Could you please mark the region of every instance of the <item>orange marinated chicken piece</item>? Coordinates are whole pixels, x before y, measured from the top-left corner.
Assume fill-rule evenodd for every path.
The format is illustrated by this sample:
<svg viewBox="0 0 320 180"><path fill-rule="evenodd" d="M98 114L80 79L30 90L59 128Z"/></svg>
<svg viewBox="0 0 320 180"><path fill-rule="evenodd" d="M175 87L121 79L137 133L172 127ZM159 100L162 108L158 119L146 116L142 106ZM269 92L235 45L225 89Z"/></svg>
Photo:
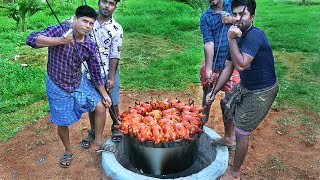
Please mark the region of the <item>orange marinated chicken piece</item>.
<svg viewBox="0 0 320 180"><path fill-rule="evenodd" d="M129 131L130 135L134 136L138 135L137 134L140 130L140 129L144 127L146 125L142 122L137 123L133 124L132 124L130 128L129 126Z"/></svg>
<svg viewBox="0 0 320 180"><path fill-rule="evenodd" d="M178 138L177 137L176 133L172 125L170 124L165 123L162 127L163 133L164 133L163 138L164 136L164 141L168 142L169 141L174 141Z"/></svg>
<svg viewBox="0 0 320 180"><path fill-rule="evenodd" d="M159 108L159 101L155 99L152 99L150 102L150 104L153 110L158 110Z"/></svg>
<svg viewBox="0 0 320 180"><path fill-rule="evenodd" d="M161 128L164 124L168 124L173 125L173 124L177 122L175 121L174 121L165 117L164 117L160 119L159 119L157 123L159 123L157 124L161 126Z"/></svg>
<svg viewBox="0 0 320 180"><path fill-rule="evenodd" d="M152 131L152 138L151 136L152 141L156 144L160 144L158 143L163 142L163 132L160 126L158 125L153 125L151 129Z"/></svg>
<svg viewBox="0 0 320 180"><path fill-rule="evenodd" d="M119 125L115 125L116 128L120 130L123 134L129 134L129 127L132 127L134 124L139 123L140 123L140 121L136 119L129 119L131 120L122 121L121 120Z"/></svg>
<svg viewBox="0 0 320 180"><path fill-rule="evenodd" d="M181 115L182 113L182 117L185 116L199 117L200 114L198 113L187 111L182 111Z"/></svg>
<svg viewBox="0 0 320 180"><path fill-rule="evenodd" d="M140 114L130 114L128 115L123 117L119 117L120 122L121 121L124 121L133 120L141 122L143 118L144 117Z"/></svg>
<svg viewBox="0 0 320 180"><path fill-rule="evenodd" d="M193 118L189 120L189 123L194 125L201 126L202 124L202 120L199 118Z"/></svg>
<svg viewBox="0 0 320 180"><path fill-rule="evenodd" d="M155 117L151 116L148 116L144 117L142 121L147 125L151 127L156 124L157 124L157 119Z"/></svg>
<svg viewBox="0 0 320 180"><path fill-rule="evenodd" d="M168 101L172 106L172 104L180 102L177 98L173 99L171 99Z"/></svg>
<svg viewBox="0 0 320 180"><path fill-rule="evenodd" d="M139 142L143 142L149 140L151 141L152 139L151 140L152 136L152 132L150 126L146 126L142 129L141 130L137 135L137 139L138 137Z"/></svg>
<svg viewBox="0 0 320 180"><path fill-rule="evenodd" d="M152 107L148 102L143 102L145 103L141 103L141 105L145 110L147 112L151 112L153 110Z"/></svg>
<svg viewBox="0 0 320 180"><path fill-rule="evenodd" d="M192 124L191 124L187 121L183 120L182 122L181 120L182 125L187 129L188 129L191 135L195 134L196 133L202 133L203 131L199 126Z"/></svg>
<svg viewBox="0 0 320 180"><path fill-rule="evenodd" d="M132 107L132 108L137 110L137 113L142 115L146 115L146 110L140 105L136 105Z"/></svg>
<svg viewBox="0 0 320 180"><path fill-rule="evenodd" d="M184 127L182 123L175 123L174 126L174 128L178 138L183 139L189 140L191 139L189 134L189 130L188 129Z"/></svg>
<svg viewBox="0 0 320 180"><path fill-rule="evenodd" d="M182 110L186 105L187 104L180 102L176 102L178 103L173 103L172 106L173 107L177 108L179 111L183 111Z"/></svg>
<svg viewBox="0 0 320 180"><path fill-rule="evenodd" d="M165 110L171 108L172 104L170 103L168 99L166 99L159 102L159 109L161 110Z"/></svg>
<svg viewBox="0 0 320 180"><path fill-rule="evenodd" d="M180 115L168 115L164 116L164 117L171 120L175 122L180 122L182 119Z"/></svg>
<svg viewBox="0 0 320 180"><path fill-rule="evenodd" d="M178 109L174 108L168 108L170 109L163 110L162 113L163 116L170 115L179 115L180 113Z"/></svg>
<svg viewBox="0 0 320 180"><path fill-rule="evenodd" d="M195 119L197 120L198 118L198 116L194 116L190 114L187 114L183 113L182 116L182 120L191 121Z"/></svg>
<svg viewBox="0 0 320 180"><path fill-rule="evenodd" d="M200 110L196 108L196 107L188 105L187 105L181 110L183 111L192 112L197 114L201 113L198 111Z"/></svg>
<svg viewBox="0 0 320 180"><path fill-rule="evenodd" d="M160 119L162 116L162 112L159 110L154 110L146 114L149 116L151 116L157 119Z"/></svg>
<svg viewBox="0 0 320 180"><path fill-rule="evenodd" d="M130 107L130 108L122 113L119 117L120 118L122 118L130 114L137 114L137 110Z"/></svg>

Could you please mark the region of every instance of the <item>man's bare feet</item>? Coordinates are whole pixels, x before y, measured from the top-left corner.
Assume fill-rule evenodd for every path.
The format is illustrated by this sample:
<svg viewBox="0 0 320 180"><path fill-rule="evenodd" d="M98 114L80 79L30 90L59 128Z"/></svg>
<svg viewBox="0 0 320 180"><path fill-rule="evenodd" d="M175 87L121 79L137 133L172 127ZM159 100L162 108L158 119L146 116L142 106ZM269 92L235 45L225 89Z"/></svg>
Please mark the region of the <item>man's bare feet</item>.
<svg viewBox="0 0 320 180"><path fill-rule="evenodd" d="M240 180L241 179L240 174L241 173L234 173L230 171L228 171L219 179L222 180Z"/></svg>
<svg viewBox="0 0 320 180"><path fill-rule="evenodd" d="M219 139L213 139L210 143L212 144L210 145L215 145L226 146L229 150L234 151L236 148L236 142L233 141L232 138L221 138Z"/></svg>
<svg viewBox="0 0 320 180"><path fill-rule="evenodd" d="M99 142L95 140L92 144L91 148L94 152L95 151L99 150L101 144L104 144L106 142L100 141Z"/></svg>

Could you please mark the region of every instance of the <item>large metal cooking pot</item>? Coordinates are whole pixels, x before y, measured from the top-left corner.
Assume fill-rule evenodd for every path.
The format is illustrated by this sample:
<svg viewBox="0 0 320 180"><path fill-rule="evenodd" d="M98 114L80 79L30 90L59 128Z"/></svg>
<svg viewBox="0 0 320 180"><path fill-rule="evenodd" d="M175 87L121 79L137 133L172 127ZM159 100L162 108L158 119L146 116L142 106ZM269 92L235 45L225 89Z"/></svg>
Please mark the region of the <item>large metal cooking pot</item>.
<svg viewBox="0 0 320 180"><path fill-rule="evenodd" d="M151 141L140 142L134 137L130 139L130 143L131 149L129 158L131 163L139 170L145 173L153 175L162 175L171 174L183 171L192 165L195 161L198 153L198 149L196 141L201 135L196 134L193 141L189 141L181 139L171 142L164 142L156 145Z"/></svg>

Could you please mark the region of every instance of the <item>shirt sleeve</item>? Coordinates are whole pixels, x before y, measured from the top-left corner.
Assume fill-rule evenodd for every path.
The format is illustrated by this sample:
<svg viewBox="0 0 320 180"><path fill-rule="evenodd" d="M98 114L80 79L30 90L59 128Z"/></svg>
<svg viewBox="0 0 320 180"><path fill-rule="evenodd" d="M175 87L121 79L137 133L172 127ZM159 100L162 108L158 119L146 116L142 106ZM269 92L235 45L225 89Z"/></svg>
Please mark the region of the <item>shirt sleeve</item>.
<svg viewBox="0 0 320 180"><path fill-rule="evenodd" d="M120 54L122 46L123 31L121 27L120 28L118 27L120 29L118 29L116 34L112 39L110 54L109 58L111 59L114 58L120 59Z"/></svg>
<svg viewBox="0 0 320 180"><path fill-rule="evenodd" d="M58 25L52 25L54 26L50 26L43 30L38 32L33 32L27 37L26 44L32 47L32 48L36 48L36 42L39 35L42 35L48 37L58 37L62 36L63 32L62 28Z"/></svg>
<svg viewBox="0 0 320 180"><path fill-rule="evenodd" d="M264 40L263 36L262 36L261 32L258 31L254 29L248 32L248 33L243 40L242 45L240 49L240 51L248 54L252 56L253 57L255 57L260 48L263 46Z"/></svg>
<svg viewBox="0 0 320 180"><path fill-rule="evenodd" d="M88 66L88 70L91 72L92 78L96 84L97 86L105 84L104 83L101 73L101 70L99 62L97 58L96 49L96 47L91 41L88 46L89 46L89 48L90 58L86 61Z"/></svg>
<svg viewBox="0 0 320 180"><path fill-rule="evenodd" d="M210 25L208 22L208 19L206 15L207 14L203 14L200 18L200 28L203 38L203 43L204 43L208 42L213 41L213 37Z"/></svg>

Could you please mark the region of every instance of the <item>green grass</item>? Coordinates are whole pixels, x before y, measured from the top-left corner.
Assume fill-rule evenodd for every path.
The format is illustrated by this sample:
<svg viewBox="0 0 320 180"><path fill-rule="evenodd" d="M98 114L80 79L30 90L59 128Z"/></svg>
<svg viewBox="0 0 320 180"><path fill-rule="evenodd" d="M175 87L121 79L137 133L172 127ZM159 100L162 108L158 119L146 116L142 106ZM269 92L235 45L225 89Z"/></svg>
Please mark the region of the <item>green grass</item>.
<svg viewBox="0 0 320 180"><path fill-rule="evenodd" d="M318 105L320 101L320 92L316 89L319 87L320 81L318 77L317 79L317 74L319 74L319 70L320 64L319 57L315 54L309 54L297 52L293 53L278 52L275 54L276 60L277 73L280 86L280 92L278 96L278 101L288 104L302 107L307 110L310 110L319 114L320 110Z"/></svg>
<svg viewBox="0 0 320 180"><path fill-rule="evenodd" d="M122 26L124 30L124 41L120 68L122 89L138 91L149 90L184 90L190 82L199 85L198 73L201 61L203 57L203 46L202 39L199 29L199 11L184 3L172 0L126 0L124 4L120 3L114 15L117 20ZM319 46L320 38L320 22L316 20L319 14L320 4L316 4L316 0L312 0L313 5L298 5L296 1L260 0L257 4L255 26L259 27L265 31L274 50L276 61L276 70L280 86L280 90L275 104L276 108L287 108L291 106L300 107L303 112L313 111L319 119L320 110L318 105L320 101L320 95L317 88L320 84L318 76L320 64ZM0 92L0 141L8 139L30 122L34 122L49 112L45 91L45 69L47 58L46 49L32 49L25 45L26 36L33 31L40 30L51 24L56 24L56 20L48 8L27 19L27 33L15 29L15 21L6 17L4 13L0 12L0 81L1 85ZM61 8L57 2L53 7L60 20L71 16L76 6L81 4L80 0ZM96 8L96 0L88 0L88 4ZM310 121L300 118L301 123L307 121L311 127L314 127ZM29 64L24 68L19 64Z"/></svg>
<svg viewBox="0 0 320 180"><path fill-rule="evenodd" d="M255 25L262 28L266 33L268 37L274 50L283 50L291 52L300 52L319 53L320 37L320 33L319 29L320 23L319 21L315 21L320 14L319 9L320 5L310 6L299 6L295 4L291 3L290 4L282 2L276 1L272 2L264 0L258 2L256 12Z"/></svg>
<svg viewBox="0 0 320 180"><path fill-rule="evenodd" d="M270 155L265 159L267 160L262 161L258 166L258 172L264 177L269 177L270 175L269 176L268 172L273 171L277 172L278 174L283 173L285 173L287 170L287 165L280 159L276 156L274 155Z"/></svg>

